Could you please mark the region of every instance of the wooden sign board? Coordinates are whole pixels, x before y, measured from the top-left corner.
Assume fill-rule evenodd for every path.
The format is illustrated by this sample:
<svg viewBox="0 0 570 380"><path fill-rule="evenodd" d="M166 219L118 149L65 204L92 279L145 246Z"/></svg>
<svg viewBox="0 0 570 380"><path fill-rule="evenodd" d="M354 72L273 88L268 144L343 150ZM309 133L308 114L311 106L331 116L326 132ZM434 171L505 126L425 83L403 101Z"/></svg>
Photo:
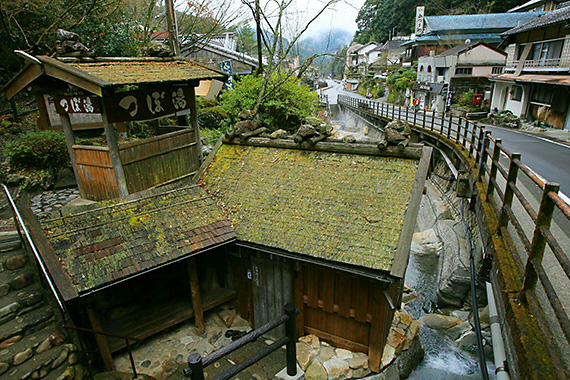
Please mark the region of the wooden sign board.
<svg viewBox="0 0 570 380"><path fill-rule="evenodd" d="M94 96L85 95L83 96L74 96L58 97L54 97L54 101L57 113L60 114L101 114L101 109L98 97Z"/></svg>
<svg viewBox="0 0 570 380"><path fill-rule="evenodd" d="M73 113L68 116L70 116L70 120L74 129L97 128L102 128L102 117L100 113L84 114L86 113ZM58 129L62 127L62 123L56 108L56 103L53 97L43 93L43 98L47 115L47 123L46 127L51 128Z"/></svg>
<svg viewBox="0 0 570 380"><path fill-rule="evenodd" d="M145 89L123 92L110 95L103 98L109 122L141 121L154 119L180 113L190 108L191 100L191 96L190 87L185 85L164 85L160 86L155 86Z"/></svg>

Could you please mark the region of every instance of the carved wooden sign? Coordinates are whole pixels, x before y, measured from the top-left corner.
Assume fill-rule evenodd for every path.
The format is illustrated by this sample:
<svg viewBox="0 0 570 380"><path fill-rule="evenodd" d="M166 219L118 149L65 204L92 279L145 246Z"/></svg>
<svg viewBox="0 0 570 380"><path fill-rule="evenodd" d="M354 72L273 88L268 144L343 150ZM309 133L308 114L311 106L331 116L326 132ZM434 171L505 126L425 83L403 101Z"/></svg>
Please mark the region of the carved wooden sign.
<svg viewBox="0 0 570 380"><path fill-rule="evenodd" d="M174 114L189 109L191 104L190 97L190 87L181 85L164 85L162 86L154 86L150 88L117 93L104 97L105 106L107 113L108 120L111 122L138 121L154 119Z"/></svg>
<svg viewBox="0 0 570 380"><path fill-rule="evenodd" d="M58 114L97 114L101 113L101 109L98 97L94 96L82 95L84 96L74 96L54 97L54 103L56 110Z"/></svg>

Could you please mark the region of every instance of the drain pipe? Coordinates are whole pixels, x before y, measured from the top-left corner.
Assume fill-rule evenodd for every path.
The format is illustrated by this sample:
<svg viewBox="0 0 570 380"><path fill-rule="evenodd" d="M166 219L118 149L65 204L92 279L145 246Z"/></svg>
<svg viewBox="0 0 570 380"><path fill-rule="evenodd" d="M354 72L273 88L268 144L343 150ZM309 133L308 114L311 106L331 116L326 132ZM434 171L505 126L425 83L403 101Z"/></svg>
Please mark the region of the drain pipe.
<svg viewBox="0 0 570 380"><path fill-rule="evenodd" d="M496 304L493 292L492 285L488 282L486 282L486 288L489 310L489 315L491 334L492 339L494 360L496 368L495 372L497 380L510 380L510 376L506 368L506 356L504 347Z"/></svg>

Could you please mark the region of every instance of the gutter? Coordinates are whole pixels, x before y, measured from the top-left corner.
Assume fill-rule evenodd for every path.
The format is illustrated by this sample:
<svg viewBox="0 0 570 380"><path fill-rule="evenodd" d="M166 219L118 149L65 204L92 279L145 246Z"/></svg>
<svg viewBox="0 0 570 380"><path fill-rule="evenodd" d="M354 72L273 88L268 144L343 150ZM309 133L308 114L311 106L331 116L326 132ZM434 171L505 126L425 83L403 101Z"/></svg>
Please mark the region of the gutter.
<svg viewBox="0 0 570 380"><path fill-rule="evenodd" d="M507 370L507 362L503 339L502 338L501 328L492 286L489 282L486 282L486 288L489 310L489 315L492 341L493 345L493 349L494 361L496 368L495 372L497 380L510 380L510 376Z"/></svg>

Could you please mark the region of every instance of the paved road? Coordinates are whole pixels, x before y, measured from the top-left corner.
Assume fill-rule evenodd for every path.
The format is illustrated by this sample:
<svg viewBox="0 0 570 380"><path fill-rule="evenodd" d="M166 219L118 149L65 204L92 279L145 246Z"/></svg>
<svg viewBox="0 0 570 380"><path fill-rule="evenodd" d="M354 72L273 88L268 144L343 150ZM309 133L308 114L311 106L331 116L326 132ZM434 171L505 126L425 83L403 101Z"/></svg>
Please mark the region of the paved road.
<svg viewBox="0 0 570 380"><path fill-rule="evenodd" d="M521 160L530 168L548 181L557 182L561 185L561 191L570 197L570 146L562 144L523 133L493 126L485 127L492 132L492 136L503 139L503 145L511 152L517 152L521 153Z"/></svg>
<svg viewBox="0 0 570 380"><path fill-rule="evenodd" d="M359 94L355 92L349 91L345 91L342 84L338 81L334 80L327 80L327 82L330 87L323 91L323 95L324 94L328 95L329 104L333 105L337 105L337 99L338 95L344 95L349 96L360 99L367 99Z"/></svg>

